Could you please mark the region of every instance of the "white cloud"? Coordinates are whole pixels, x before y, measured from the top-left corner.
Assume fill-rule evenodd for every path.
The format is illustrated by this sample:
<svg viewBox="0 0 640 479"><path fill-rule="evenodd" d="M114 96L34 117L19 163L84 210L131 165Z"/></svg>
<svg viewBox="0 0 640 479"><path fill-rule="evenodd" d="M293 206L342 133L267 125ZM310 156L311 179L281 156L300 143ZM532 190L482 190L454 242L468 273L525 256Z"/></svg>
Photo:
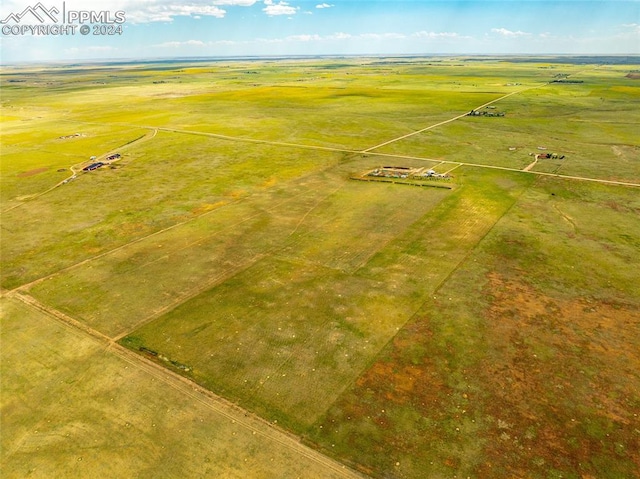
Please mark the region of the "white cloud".
<svg viewBox="0 0 640 479"><path fill-rule="evenodd" d="M627 33L640 34L640 24L636 23L633 23L629 24L622 24L622 27L627 30Z"/></svg>
<svg viewBox="0 0 640 479"><path fill-rule="evenodd" d="M277 4L272 1L274 0L264 0L265 8L262 9L267 15L271 16L288 15L292 15L297 13L299 7L294 7L290 6L288 2L283 1L279 1Z"/></svg>
<svg viewBox="0 0 640 479"><path fill-rule="evenodd" d="M121 10L125 12L127 21L134 23L167 22L172 22L174 18L180 16L203 17L207 16L218 18L223 18L227 12L223 7L248 7L255 4L258 0L185 0L178 2L171 0L104 0L101 8L108 10ZM73 0L68 0L67 5L71 5Z"/></svg>
<svg viewBox="0 0 640 479"><path fill-rule="evenodd" d="M617 43L621 44L629 44L628 51L630 53L638 54L640 45L640 24L634 23L629 24L622 24L622 29L617 32L614 37Z"/></svg>
<svg viewBox="0 0 640 479"><path fill-rule="evenodd" d="M213 45L229 46L244 45L251 43L252 42L247 41L243 41L223 40L218 40L210 43Z"/></svg>
<svg viewBox="0 0 640 479"><path fill-rule="evenodd" d="M434 32L420 31L412 34L413 37L421 38L434 39L467 39L471 37L461 35L455 32Z"/></svg>
<svg viewBox="0 0 640 479"><path fill-rule="evenodd" d="M322 9L334 7L334 5L325 3L323 3L315 6L316 9Z"/></svg>
<svg viewBox="0 0 640 479"><path fill-rule="evenodd" d="M198 40L189 40L185 41L172 41L166 42L159 44L153 45L153 47L164 48L177 48L186 46L189 47L198 47L205 46L205 42Z"/></svg>
<svg viewBox="0 0 640 479"><path fill-rule="evenodd" d="M300 41L305 42L322 40L323 38L320 36L316 34L310 35L311 34L306 35L302 34L304 35L295 35L286 37L285 40L290 41Z"/></svg>
<svg viewBox="0 0 640 479"><path fill-rule="evenodd" d="M399 39L403 39L407 37L403 34L395 33L364 33L357 36L360 38L374 40Z"/></svg>
<svg viewBox="0 0 640 479"><path fill-rule="evenodd" d="M139 2L127 2L135 5L125 5L121 8L126 14L126 20L135 23L166 22L172 22L174 17L183 16L200 17L205 16L209 16L217 18L223 18L227 11L215 5L207 4L200 0L193 1L180 4L173 3L168 0L160 0L152 4Z"/></svg>
<svg viewBox="0 0 640 479"><path fill-rule="evenodd" d="M511 31L507 29L503 28L493 28L490 32L496 33L505 37L510 37L508 38L527 36L532 34L520 31Z"/></svg>
<svg viewBox="0 0 640 479"><path fill-rule="evenodd" d="M256 0L214 0L210 2L214 5L227 6L242 6L244 7L251 6L256 3Z"/></svg>
<svg viewBox="0 0 640 479"><path fill-rule="evenodd" d="M281 38L266 39L264 38L258 38L253 41L253 43L262 44L267 43L265 44L284 43L285 40Z"/></svg>
<svg viewBox="0 0 640 479"><path fill-rule="evenodd" d="M331 35L326 38L333 40L345 40L353 38L352 34L342 32L338 32Z"/></svg>

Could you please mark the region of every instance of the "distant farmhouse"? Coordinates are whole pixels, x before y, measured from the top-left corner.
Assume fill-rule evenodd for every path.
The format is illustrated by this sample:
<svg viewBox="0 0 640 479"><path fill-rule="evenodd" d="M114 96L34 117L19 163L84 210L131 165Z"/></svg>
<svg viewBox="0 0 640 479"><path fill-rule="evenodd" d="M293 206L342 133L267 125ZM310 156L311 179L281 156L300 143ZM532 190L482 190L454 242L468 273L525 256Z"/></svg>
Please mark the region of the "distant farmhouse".
<svg viewBox="0 0 640 479"><path fill-rule="evenodd" d="M481 110L471 110L466 116L473 116L494 117L504 117L506 113L502 112L492 111L496 108L493 106L488 106Z"/></svg>
<svg viewBox="0 0 640 479"><path fill-rule="evenodd" d="M83 171L92 171L97 169L103 166L105 164L102 162L95 162L83 168Z"/></svg>

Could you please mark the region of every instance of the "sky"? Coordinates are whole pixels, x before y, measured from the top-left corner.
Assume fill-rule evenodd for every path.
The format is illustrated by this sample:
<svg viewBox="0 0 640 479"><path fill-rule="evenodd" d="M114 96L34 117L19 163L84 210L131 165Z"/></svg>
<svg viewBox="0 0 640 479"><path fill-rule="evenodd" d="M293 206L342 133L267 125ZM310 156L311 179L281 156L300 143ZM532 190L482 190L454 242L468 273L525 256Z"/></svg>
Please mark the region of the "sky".
<svg viewBox="0 0 640 479"><path fill-rule="evenodd" d="M129 59L136 60L184 57L319 55L590 54L640 55L640 0L562 0L558 1L532 0L263 0L38 0L2 0L0 8L0 60L2 64L29 62L63 62L85 60ZM82 26L89 27L87 35L80 32ZM35 35L33 28L47 28ZM81 23L79 16L84 15L90 17Z"/></svg>

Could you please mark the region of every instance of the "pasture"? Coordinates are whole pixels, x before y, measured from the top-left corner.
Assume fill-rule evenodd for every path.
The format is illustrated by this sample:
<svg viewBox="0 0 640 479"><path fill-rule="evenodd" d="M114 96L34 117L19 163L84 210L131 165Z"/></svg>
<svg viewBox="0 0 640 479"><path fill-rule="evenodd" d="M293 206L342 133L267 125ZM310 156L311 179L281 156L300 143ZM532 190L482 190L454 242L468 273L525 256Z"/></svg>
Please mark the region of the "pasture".
<svg viewBox="0 0 640 479"><path fill-rule="evenodd" d="M1 283L3 290L3 431L3 462L16 477L52 468L72 477L98 473L115 460L117 474L170 476L180 468L185 477L353 477L359 473L373 477L631 477L640 474L638 451L640 294L634 265L640 263L640 147L637 136L640 87L625 75L635 66L469 58L356 58L198 62L10 69L2 74ZM350 179L385 165L429 169L452 175L445 189ZM122 157L94 171L80 172L91 160L119 152ZM490 101L505 117L464 116ZM239 427L224 414L248 418L252 428ZM558 152L564 159L533 159L540 152ZM132 427L131 436L117 433L122 421ZM79 451L93 441L90 457ZM550 83L565 77L582 83ZM148 451L146 463L132 452ZM43 404L42 413L30 414L35 404Z"/></svg>
<svg viewBox="0 0 640 479"><path fill-rule="evenodd" d="M262 422L219 404L188 386L176 384L159 372L105 346L98 341L55 321L49 316L14 299L2 299L2 361L0 371L2 390L2 446L0 456L4 478L94 477L152 476L161 478L210 476L236 478L302 477L325 478L359 477L324 459L316 459L313 453Z"/></svg>

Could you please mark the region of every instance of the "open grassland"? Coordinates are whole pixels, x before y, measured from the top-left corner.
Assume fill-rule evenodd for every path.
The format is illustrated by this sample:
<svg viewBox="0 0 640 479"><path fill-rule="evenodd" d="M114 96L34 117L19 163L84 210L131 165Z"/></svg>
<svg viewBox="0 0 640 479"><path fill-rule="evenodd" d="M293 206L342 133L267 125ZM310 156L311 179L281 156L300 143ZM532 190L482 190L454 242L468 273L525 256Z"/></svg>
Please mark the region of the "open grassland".
<svg viewBox="0 0 640 479"><path fill-rule="evenodd" d="M192 222L122 249L33 286L30 291L36 297L114 338L145 324L122 341L135 350L149 350L189 369L189 376L219 394L238 400L242 405L301 430L315 421L410 317L518 197L531 178L486 171L458 175L455 191L352 182L336 168L297 187L304 192L278 200L267 197L234 204ZM184 302L165 316L154 318ZM355 163L371 163L369 158Z"/></svg>
<svg viewBox="0 0 640 479"><path fill-rule="evenodd" d="M57 119L38 118L2 124L2 162L0 168L2 179L2 187L0 194L3 209L18 205L72 175L70 166L86 164L90 157L124 147L128 144L144 136L148 131L138 128L79 124L74 122L61 122ZM81 136L72 136L81 131Z"/></svg>
<svg viewBox="0 0 640 479"><path fill-rule="evenodd" d="M143 367L93 339L53 320L43 313L13 299L2 299L2 305L1 420L2 428L0 457L3 478L98 477L148 477L303 478L344 478L357 476L321 457L259 421L218 403L152 368Z"/></svg>
<svg viewBox="0 0 640 479"><path fill-rule="evenodd" d="M340 161L343 155L262 145L244 144L198 136L159 132L154 139L131 147L120 162L90 173L82 173L79 178L47 194L46 199L28 202L3 214L3 286L10 287L33 280L178 223L190 220L213 208L235 201L252 192L275 186L280 182L303 175ZM29 177L20 180L29 181Z"/></svg>
<svg viewBox="0 0 640 479"><path fill-rule="evenodd" d="M336 168L265 190L248 197L212 205L199 216L184 224L119 249L96 260L71 269L34 286L32 292L106 333L116 335L128 331L137 324L224 280L268 255L307 256L315 263L346 270L354 268L443 197L444 191L423 191L408 188L400 196L393 187L349 181L346 167ZM315 238L335 232L331 243L318 248ZM368 162L356 161L351 167ZM353 240L363 236L362 242Z"/></svg>
<svg viewBox="0 0 640 479"><path fill-rule="evenodd" d="M315 427L310 439L365 471L384 477L590 477L609 478L636 477L640 471L640 440L637 427L640 410L640 356L637 342L640 332L640 294L635 266L640 260L640 203L634 190L579 184L549 179L536 182L478 245L476 249L436 292Z"/></svg>
<svg viewBox="0 0 640 479"><path fill-rule="evenodd" d="M464 67L425 67L405 72L401 69L385 68L372 69L366 62L362 65L355 63L334 66L310 65L305 62L292 62L256 69L254 63L243 66L216 65L205 71L201 68L177 68L172 71L157 72L133 69L126 72L105 72L102 81L97 81L94 74L72 73L72 82L67 71L51 72L49 83L30 78L18 87L5 82L7 115L24 119L50 114L61 115L65 120L105 124L121 124L195 130L250 138L285 141L306 144L360 149L399 135L421 125L449 118L456 113L491 100L513 89L497 84L488 88L475 77L461 79L453 90L448 72ZM34 96L27 108L17 104L13 99L14 90L19 96L27 92Z"/></svg>
<svg viewBox="0 0 640 479"><path fill-rule="evenodd" d="M469 117L379 148L375 152L420 156L437 159L499 166L521 169L534 161L530 154L543 153L538 147L566 156L563 160L540 160L532 170L537 171L604 179L637 181L640 176L640 150L637 127L640 122L640 87L635 80L626 77L622 69L601 69L582 65L561 69L569 78L583 83L552 83L546 86L527 90L495 103L493 110L484 111L505 113L505 117ZM548 80L555 79L550 73Z"/></svg>
<svg viewBox="0 0 640 479"><path fill-rule="evenodd" d="M2 319L2 465L16 478L54 470L67 477L103 476L112 463L113 477L153 475L163 477L342 477L349 473L257 419L251 413L288 430L314 448L376 478L640 477L638 418L640 411L640 296L635 265L640 264L639 188L582 181L587 178L640 184L639 83L625 75L638 66L469 58L363 58L336 60L232 61L8 69L2 73L1 253ZM349 179L385 165L432 169L452 176L445 189ZM215 393L232 402L251 427L210 405ZM123 157L93 172L79 172L92 155L100 159L116 151ZM470 117L465 113L491 101L502 117ZM533 159L540 152L558 153L566 159ZM58 187L74 170L78 177ZM557 78L583 83L548 83Z"/></svg>

